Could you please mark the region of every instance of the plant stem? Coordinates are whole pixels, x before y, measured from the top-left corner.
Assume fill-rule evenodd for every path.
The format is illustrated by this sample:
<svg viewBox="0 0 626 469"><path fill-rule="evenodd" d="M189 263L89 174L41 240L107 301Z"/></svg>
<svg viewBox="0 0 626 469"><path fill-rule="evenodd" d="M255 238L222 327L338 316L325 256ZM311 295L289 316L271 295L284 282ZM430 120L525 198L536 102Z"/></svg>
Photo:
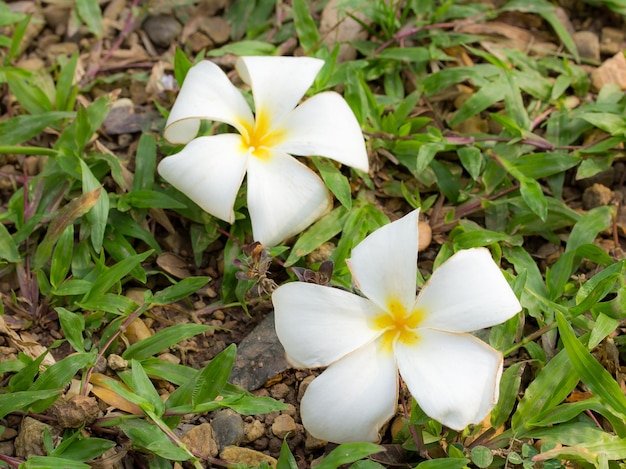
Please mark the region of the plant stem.
<svg viewBox="0 0 626 469"><path fill-rule="evenodd" d="M47 148L31 146L7 145L0 145L0 154L13 154L30 155L53 156L57 156L57 150Z"/></svg>
<svg viewBox="0 0 626 469"><path fill-rule="evenodd" d="M122 323L118 329L109 339L103 347L99 351L95 362L103 358L104 354L109 347L133 321L146 311L152 305L149 303L145 303L140 306L127 317ZM84 382L81 394L85 397L88 392L88 388L87 384L94 369L92 365L87 371L84 377Z"/></svg>
<svg viewBox="0 0 626 469"><path fill-rule="evenodd" d="M503 356L507 356L514 352L525 345L535 340L540 337L547 332L555 328L556 326L556 322L554 322L541 328L524 338L517 344L515 344L508 349L503 352Z"/></svg>
<svg viewBox="0 0 626 469"><path fill-rule="evenodd" d="M414 442L418 449L420 456L428 460L432 459L428 453L425 447L421 431L417 429L415 425L410 425L410 414L405 397L403 395L400 399L404 415L408 422L408 427ZM400 383L402 388L402 380L400 377Z"/></svg>

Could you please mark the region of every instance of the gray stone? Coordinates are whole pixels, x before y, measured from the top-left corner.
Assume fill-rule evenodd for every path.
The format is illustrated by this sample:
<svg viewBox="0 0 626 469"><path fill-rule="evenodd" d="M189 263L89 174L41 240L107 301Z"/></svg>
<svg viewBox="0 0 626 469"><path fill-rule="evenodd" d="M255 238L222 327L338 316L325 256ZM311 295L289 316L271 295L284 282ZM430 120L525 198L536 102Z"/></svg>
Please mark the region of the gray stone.
<svg viewBox="0 0 626 469"><path fill-rule="evenodd" d="M579 54L582 58L598 61L600 60L600 41L596 33L589 31L578 31L573 36L574 41L578 50Z"/></svg>
<svg viewBox="0 0 626 469"><path fill-rule="evenodd" d="M179 38L182 31L182 26L174 17L165 15L158 15L156 16L149 16L144 22L142 27L152 42L154 44L160 47L168 47Z"/></svg>
<svg viewBox="0 0 626 469"><path fill-rule="evenodd" d="M217 412L211 423L215 439L219 448L222 449L231 445L238 445L244 441L245 433L244 424L240 415L230 409L225 409Z"/></svg>
<svg viewBox="0 0 626 469"><path fill-rule="evenodd" d="M273 312L256 326L254 330L240 343L230 379L232 383L247 390L253 390L258 389L271 378L291 367L286 360L284 350L277 337L274 324L274 316Z"/></svg>

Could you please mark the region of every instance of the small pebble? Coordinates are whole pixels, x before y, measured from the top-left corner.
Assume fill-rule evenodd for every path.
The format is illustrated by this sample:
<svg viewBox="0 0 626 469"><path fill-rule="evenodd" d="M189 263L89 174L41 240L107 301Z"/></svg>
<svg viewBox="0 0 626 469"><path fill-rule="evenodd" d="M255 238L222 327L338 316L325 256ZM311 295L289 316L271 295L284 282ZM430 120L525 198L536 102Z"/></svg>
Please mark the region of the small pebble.
<svg viewBox="0 0 626 469"><path fill-rule="evenodd" d="M4 428L4 430L0 435L0 441L4 441L12 439L16 437L17 436L17 432L15 429L11 428Z"/></svg>
<svg viewBox="0 0 626 469"><path fill-rule="evenodd" d="M199 29L204 33L216 44L222 44L228 41L230 37L231 28L228 22L222 16L217 16L213 17L205 17L200 20Z"/></svg>
<svg viewBox="0 0 626 469"><path fill-rule="evenodd" d="M247 443L253 442L264 436L265 432L265 428L262 422L256 419L251 422L244 424L244 442Z"/></svg>
<svg viewBox="0 0 626 469"><path fill-rule="evenodd" d="M284 383L278 383L270 387L270 396L273 398L278 400L286 398L289 393L290 390L288 386Z"/></svg>
<svg viewBox="0 0 626 469"><path fill-rule="evenodd" d="M583 58L596 61L600 61L600 41L597 34L591 31L578 31L573 34L573 38L580 55Z"/></svg>
<svg viewBox="0 0 626 469"><path fill-rule="evenodd" d="M300 384L298 390L297 401L300 402L306 390L306 389L309 385L315 378L315 376L311 375L303 379Z"/></svg>
<svg viewBox="0 0 626 469"><path fill-rule="evenodd" d="M120 356L115 354L110 354L107 359L107 364L111 370L116 371L125 370L128 366L128 361L124 359Z"/></svg>
<svg viewBox="0 0 626 469"><path fill-rule="evenodd" d="M430 244L432 240L432 229L429 223L420 221L418 223L418 251L422 251L426 249Z"/></svg>
<svg viewBox="0 0 626 469"><path fill-rule="evenodd" d="M14 456L15 454L15 448L14 441L10 440L8 441L0 441L0 454L2 454L8 456Z"/></svg>
<svg viewBox="0 0 626 469"><path fill-rule="evenodd" d="M286 406L287 408L281 411L281 414L288 415L294 418L296 417L297 411L296 407L292 404L291 403L287 403Z"/></svg>
<svg viewBox="0 0 626 469"><path fill-rule="evenodd" d="M294 420L291 416L283 414L276 417L271 427L272 433L279 438L283 439L289 434L293 435L297 431L297 426Z"/></svg>
<svg viewBox="0 0 626 469"><path fill-rule="evenodd" d="M613 55L621 51L622 42L625 40L625 34L621 29L609 27L605 27L601 29L601 44L600 42L601 53L607 55Z"/></svg>
<svg viewBox="0 0 626 469"><path fill-rule="evenodd" d="M271 467L276 467L277 461L276 459L263 453L247 448L243 448L235 446L226 446L220 453L220 458L231 463L238 464L243 464L252 467L258 467L264 462L268 463Z"/></svg>
<svg viewBox="0 0 626 469"><path fill-rule="evenodd" d="M264 436L258 439L253 442L253 446L255 450L262 451L267 449L269 444L270 439Z"/></svg>
<svg viewBox="0 0 626 469"><path fill-rule="evenodd" d="M211 423L215 438L219 448L224 448L233 445L238 445L244 441L245 432L243 420L240 415L230 409L225 409L217 412Z"/></svg>
<svg viewBox="0 0 626 469"><path fill-rule="evenodd" d="M169 47L180 36L182 29L181 24L173 17L165 15L149 16L143 23L143 29L154 44L160 47Z"/></svg>
<svg viewBox="0 0 626 469"><path fill-rule="evenodd" d="M282 446L283 440L277 437L272 437L269 442L268 448L268 452L271 454L279 454Z"/></svg>
<svg viewBox="0 0 626 469"><path fill-rule="evenodd" d="M325 447L328 442L324 440L321 440L313 436L306 430L305 447L306 451L314 451L319 450Z"/></svg>
<svg viewBox="0 0 626 469"><path fill-rule="evenodd" d="M583 207L586 211L597 207L609 205L614 198L615 194L611 189L601 184L596 183L586 189L585 190L582 196Z"/></svg>
<svg viewBox="0 0 626 469"><path fill-rule="evenodd" d="M210 457L216 457L219 451L217 442L215 440L214 433L211 424L207 423L202 423L202 424L195 426L184 435L181 439L185 444L189 450L198 455L205 458Z"/></svg>

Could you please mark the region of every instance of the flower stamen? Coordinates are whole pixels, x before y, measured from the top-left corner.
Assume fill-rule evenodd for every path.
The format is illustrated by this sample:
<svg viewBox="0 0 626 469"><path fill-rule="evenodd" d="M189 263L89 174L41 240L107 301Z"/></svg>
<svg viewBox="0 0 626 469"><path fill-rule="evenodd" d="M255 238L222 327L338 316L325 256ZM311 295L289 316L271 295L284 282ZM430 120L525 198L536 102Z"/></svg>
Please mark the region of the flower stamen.
<svg viewBox="0 0 626 469"><path fill-rule="evenodd" d="M387 310L375 317L373 322L375 328L382 331L381 348L386 351L391 352L393 348L393 344L398 340L405 344L410 345L416 343L419 337L416 331L417 326L421 323L425 316L424 311L418 309L408 312L401 302L396 299L393 299L387 302Z"/></svg>
<svg viewBox="0 0 626 469"><path fill-rule="evenodd" d="M256 114L255 122L253 127L246 125L245 128L246 132L242 133L242 144L246 150L252 155L262 160L268 160L271 155L269 149L278 144L285 138L285 131L277 130L270 131L271 120L266 113L262 111Z"/></svg>

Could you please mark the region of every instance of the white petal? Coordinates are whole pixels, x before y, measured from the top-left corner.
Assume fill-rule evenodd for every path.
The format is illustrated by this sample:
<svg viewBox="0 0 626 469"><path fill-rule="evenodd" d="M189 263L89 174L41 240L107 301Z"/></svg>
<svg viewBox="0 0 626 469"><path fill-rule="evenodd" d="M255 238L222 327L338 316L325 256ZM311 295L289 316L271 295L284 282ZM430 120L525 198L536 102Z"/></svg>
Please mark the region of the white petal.
<svg viewBox="0 0 626 469"><path fill-rule="evenodd" d="M337 443L365 441L375 442L379 440L379 432L382 426L394 415L397 404L398 394L397 373L392 353L378 353L376 343L361 348L330 366L309 385L302 399L300 412L304 427L316 438Z"/></svg>
<svg viewBox="0 0 626 469"><path fill-rule="evenodd" d="M475 248L457 252L436 270L422 289L416 301L416 306L429 312L420 326L455 332L468 332L492 326L506 321L521 310L521 306L514 293L486 248Z"/></svg>
<svg viewBox="0 0 626 469"><path fill-rule="evenodd" d="M225 73L216 65L209 61L202 61L195 65L189 70L167 121L163 136L170 142L178 144L190 142L196 136L202 119L224 122L233 126L241 133L245 133L247 128L253 128L254 120L251 110L240 92L230 81Z"/></svg>
<svg viewBox="0 0 626 469"><path fill-rule="evenodd" d="M288 153L303 156L315 155L328 157L345 164L366 172L369 170L368 156L360 126L354 114L346 102L339 94L332 92L326 92L315 95L296 108L280 126L286 131L285 140L276 147Z"/></svg>
<svg viewBox="0 0 626 469"><path fill-rule="evenodd" d="M233 208L236 196L245 174L248 153L241 151L241 136L234 134L221 134L216 136L201 137L192 141L177 154L165 158L159 163L158 170L159 174L172 185L187 196L207 212L230 223L234 223L234 215Z"/></svg>
<svg viewBox="0 0 626 469"><path fill-rule="evenodd" d="M276 332L290 360L299 367L312 367L327 366L374 339L378 332L370 327L367 319L373 316L378 309L368 300L340 289L299 282L283 284L271 294L274 307Z"/></svg>
<svg viewBox="0 0 626 469"><path fill-rule="evenodd" d="M247 83L251 85L255 106L255 111L257 115L262 111L271 122L277 122L294 109L307 90L313 83L315 77L324 64L323 60L307 57L273 57L242 57L236 62L236 67L241 78Z"/></svg>
<svg viewBox="0 0 626 469"><path fill-rule="evenodd" d="M372 233L353 249L351 258L347 260L355 282L364 295L373 301L383 310L387 310L390 301L399 301L407 311L411 310L415 302L416 288L418 233L418 218L419 210L415 210L402 218L380 228Z"/></svg>
<svg viewBox="0 0 626 469"><path fill-rule="evenodd" d="M432 418L455 430L461 430L468 425L481 422L497 402L500 378L502 373L502 358L501 354L476 338L468 334L450 333L427 329L418 329L419 340L414 345L408 345L398 342L395 346L396 357L400 373L411 393L425 413Z"/></svg>
<svg viewBox="0 0 626 469"><path fill-rule="evenodd" d="M326 186L313 171L290 156L281 152L273 151L268 159L250 158L247 179L248 194L247 198L254 239L268 247L276 245L287 238L299 233L332 208L332 200Z"/></svg>

